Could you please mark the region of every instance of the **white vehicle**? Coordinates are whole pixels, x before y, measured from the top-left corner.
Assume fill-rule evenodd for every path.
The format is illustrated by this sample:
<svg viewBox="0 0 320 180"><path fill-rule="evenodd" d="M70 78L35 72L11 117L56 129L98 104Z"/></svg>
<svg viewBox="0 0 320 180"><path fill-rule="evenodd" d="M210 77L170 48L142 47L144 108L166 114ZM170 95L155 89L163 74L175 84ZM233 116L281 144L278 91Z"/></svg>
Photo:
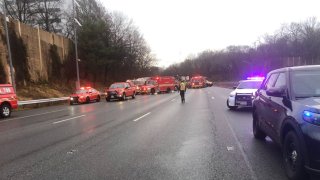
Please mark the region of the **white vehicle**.
<svg viewBox="0 0 320 180"><path fill-rule="evenodd" d="M260 87L262 83L263 79L261 78L257 78L255 79L243 80L238 83L240 84L236 87L234 87L235 90L231 92L229 96L227 101L227 105L229 109L234 110L238 108L239 107L252 107L252 102L254 98L256 92Z"/></svg>

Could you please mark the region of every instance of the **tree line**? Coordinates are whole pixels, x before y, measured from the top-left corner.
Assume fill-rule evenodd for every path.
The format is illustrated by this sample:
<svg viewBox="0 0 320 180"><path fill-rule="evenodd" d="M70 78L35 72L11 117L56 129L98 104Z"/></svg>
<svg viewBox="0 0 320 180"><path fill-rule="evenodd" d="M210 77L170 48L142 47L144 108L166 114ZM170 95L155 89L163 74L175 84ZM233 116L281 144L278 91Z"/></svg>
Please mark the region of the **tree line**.
<svg viewBox="0 0 320 180"><path fill-rule="evenodd" d="M110 12L97 0L76 0L73 8L71 1L53 0L5 0L5 6L9 16L22 22L36 27L38 26L43 29L50 32L60 33L75 42L75 28L77 32L77 37L79 57L80 76L82 81L95 83L98 82L106 83L123 80L130 78L144 76L151 72L152 67L155 61L155 57L151 54L151 50L140 31L133 21L126 16L118 12ZM62 76L66 77L67 81L74 81L76 77L76 71L75 48L71 48L68 59L63 63L56 63L52 64L52 71L55 72L58 81ZM66 70L60 76L61 68ZM53 50L50 54L56 56Z"/></svg>
<svg viewBox="0 0 320 180"><path fill-rule="evenodd" d="M206 76L211 79L217 81L229 81L242 79L252 75L264 75L271 70L283 67L302 65L312 65L320 63L320 22L315 18L310 18L302 22L295 22L282 25L275 33L266 35L260 38L251 46L230 46L222 50L206 50L193 57L189 57L184 61L180 63L174 64L165 69L162 73L166 75L196 75L198 74Z"/></svg>

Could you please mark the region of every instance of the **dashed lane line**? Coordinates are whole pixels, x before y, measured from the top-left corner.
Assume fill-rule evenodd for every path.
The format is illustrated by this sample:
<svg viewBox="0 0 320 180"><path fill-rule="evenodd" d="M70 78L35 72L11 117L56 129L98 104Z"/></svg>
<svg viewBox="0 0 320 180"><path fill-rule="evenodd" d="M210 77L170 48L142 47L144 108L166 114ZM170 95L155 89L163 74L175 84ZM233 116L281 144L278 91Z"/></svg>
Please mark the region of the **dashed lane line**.
<svg viewBox="0 0 320 180"><path fill-rule="evenodd" d="M134 122L138 121L143 118L149 115L150 114L152 113L150 112L147 113L143 115L138 118L137 117L134 121L133 119Z"/></svg>
<svg viewBox="0 0 320 180"><path fill-rule="evenodd" d="M51 124L56 124L68 121L79 118L86 116L84 115L80 115L82 116L78 116L66 119L54 122Z"/></svg>

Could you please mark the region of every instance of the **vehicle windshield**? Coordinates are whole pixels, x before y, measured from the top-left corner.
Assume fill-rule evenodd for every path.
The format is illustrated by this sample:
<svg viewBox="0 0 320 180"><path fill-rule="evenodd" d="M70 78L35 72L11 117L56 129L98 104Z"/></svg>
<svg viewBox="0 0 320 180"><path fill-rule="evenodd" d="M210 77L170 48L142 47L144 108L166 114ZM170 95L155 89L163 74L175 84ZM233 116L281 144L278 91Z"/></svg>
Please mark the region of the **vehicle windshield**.
<svg viewBox="0 0 320 180"><path fill-rule="evenodd" d="M112 84L110 87L110 89L125 88L125 85L121 83L115 83L117 84Z"/></svg>
<svg viewBox="0 0 320 180"><path fill-rule="evenodd" d="M296 71L292 72L292 89L295 96L295 97L300 98L316 97L320 97L320 70L311 71L309 70L307 71Z"/></svg>
<svg viewBox="0 0 320 180"><path fill-rule="evenodd" d="M240 82L239 87L238 85L237 89L259 89L261 85L262 81L242 81L244 82Z"/></svg>
<svg viewBox="0 0 320 180"><path fill-rule="evenodd" d="M82 94L87 92L87 91L83 89L80 89L76 91L75 94Z"/></svg>
<svg viewBox="0 0 320 180"><path fill-rule="evenodd" d="M143 81L133 81L134 85L144 85L145 82Z"/></svg>
<svg viewBox="0 0 320 180"><path fill-rule="evenodd" d="M146 80L146 85L155 85L157 83L155 81L151 80L147 81Z"/></svg>
<svg viewBox="0 0 320 180"><path fill-rule="evenodd" d="M192 79L191 82L201 82L203 80L199 79Z"/></svg>

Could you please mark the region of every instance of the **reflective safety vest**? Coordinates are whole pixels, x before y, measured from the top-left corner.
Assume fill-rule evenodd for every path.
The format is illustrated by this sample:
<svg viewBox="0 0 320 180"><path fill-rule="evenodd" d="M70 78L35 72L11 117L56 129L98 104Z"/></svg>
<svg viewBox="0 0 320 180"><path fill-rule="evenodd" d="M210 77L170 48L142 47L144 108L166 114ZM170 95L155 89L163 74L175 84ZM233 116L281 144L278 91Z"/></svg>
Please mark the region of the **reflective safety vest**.
<svg viewBox="0 0 320 180"><path fill-rule="evenodd" d="M185 91L186 89L186 85L183 81L181 84L180 82L180 91Z"/></svg>

